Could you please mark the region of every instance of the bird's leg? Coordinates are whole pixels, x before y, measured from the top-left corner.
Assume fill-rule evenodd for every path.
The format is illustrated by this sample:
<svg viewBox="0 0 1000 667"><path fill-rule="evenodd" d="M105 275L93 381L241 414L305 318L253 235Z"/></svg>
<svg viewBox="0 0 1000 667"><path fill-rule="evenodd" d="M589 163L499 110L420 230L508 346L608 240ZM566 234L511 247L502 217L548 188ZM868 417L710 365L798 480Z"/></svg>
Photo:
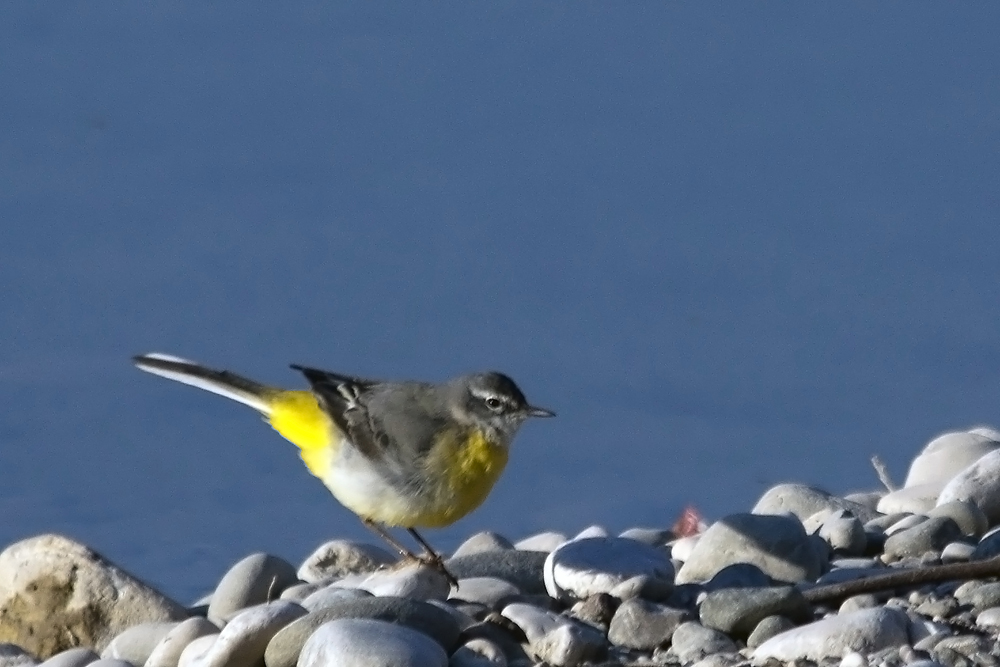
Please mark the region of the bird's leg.
<svg viewBox="0 0 1000 667"><path fill-rule="evenodd" d="M451 585L458 587L458 580L446 569L442 556L434 550L424 538L413 528L407 528L407 530L416 541L421 545L425 552L423 560L433 567L439 569Z"/></svg>
<svg viewBox="0 0 1000 667"><path fill-rule="evenodd" d="M399 542L387 531L370 519L362 518L363 524L378 535L395 549L403 558L420 560L417 556Z"/></svg>

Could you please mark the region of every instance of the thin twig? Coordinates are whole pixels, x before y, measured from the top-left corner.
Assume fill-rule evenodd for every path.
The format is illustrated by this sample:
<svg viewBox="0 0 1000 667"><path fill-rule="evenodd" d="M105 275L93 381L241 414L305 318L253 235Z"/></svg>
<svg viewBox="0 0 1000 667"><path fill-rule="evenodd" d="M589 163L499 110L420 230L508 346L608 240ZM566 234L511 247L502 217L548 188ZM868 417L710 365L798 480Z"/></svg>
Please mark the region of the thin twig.
<svg viewBox="0 0 1000 667"><path fill-rule="evenodd" d="M872 455L871 462L881 482L886 488L890 492L896 491L898 488L893 482L889 474L887 467L881 459L876 455Z"/></svg>

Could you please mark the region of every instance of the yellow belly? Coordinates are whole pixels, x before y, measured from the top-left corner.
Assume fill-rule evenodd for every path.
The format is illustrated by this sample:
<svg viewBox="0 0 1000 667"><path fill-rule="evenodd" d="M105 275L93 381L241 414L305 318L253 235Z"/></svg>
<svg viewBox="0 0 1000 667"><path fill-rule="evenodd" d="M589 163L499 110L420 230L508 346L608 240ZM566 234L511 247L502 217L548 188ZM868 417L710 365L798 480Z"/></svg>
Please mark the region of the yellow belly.
<svg viewBox="0 0 1000 667"><path fill-rule="evenodd" d="M475 509L485 500L508 462L507 446L489 442L482 432L476 431L463 437L453 434L440 438L420 465L423 482L419 491L393 487L372 463L356 452L341 451L342 445L350 446L310 391L281 391L271 398L270 422L274 429L300 449L301 458L311 473L321 479L339 501L359 516L392 526L413 527L439 527L451 524Z"/></svg>

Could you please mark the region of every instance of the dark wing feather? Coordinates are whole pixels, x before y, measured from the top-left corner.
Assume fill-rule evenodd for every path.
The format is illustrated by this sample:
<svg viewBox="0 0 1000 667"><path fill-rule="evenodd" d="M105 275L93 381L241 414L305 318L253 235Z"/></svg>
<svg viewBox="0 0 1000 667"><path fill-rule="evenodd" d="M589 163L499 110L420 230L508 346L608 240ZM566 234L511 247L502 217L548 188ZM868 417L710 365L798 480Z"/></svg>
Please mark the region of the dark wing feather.
<svg viewBox="0 0 1000 667"><path fill-rule="evenodd" d="M388 437L381 425L372 416L367 407L367 399L373 388L379 384L377 381L337 374L314 368L292 365L293 369L300 370L309 382L314 393L334 422L347 436L358 450L367 458L374 460L383 459Z"/></svg>

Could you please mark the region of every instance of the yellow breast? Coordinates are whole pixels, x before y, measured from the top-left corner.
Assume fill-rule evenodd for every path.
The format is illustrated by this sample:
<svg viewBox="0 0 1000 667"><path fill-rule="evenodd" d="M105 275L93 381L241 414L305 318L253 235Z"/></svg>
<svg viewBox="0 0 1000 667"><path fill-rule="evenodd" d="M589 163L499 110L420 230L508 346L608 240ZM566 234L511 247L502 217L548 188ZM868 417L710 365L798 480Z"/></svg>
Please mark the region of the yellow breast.
<svg viewBox="0 0 1000 667"><path fill-rule="evenodd" d="M504 445L489 441L483 432L476 430L462 437L450 434L439 438L424 463L425 475L429 481L427 490L433 500L419 518L415 525L426 527L439 527L448 525L461 518L479 506L486 498L508 462L508 449Z"/></svg>

